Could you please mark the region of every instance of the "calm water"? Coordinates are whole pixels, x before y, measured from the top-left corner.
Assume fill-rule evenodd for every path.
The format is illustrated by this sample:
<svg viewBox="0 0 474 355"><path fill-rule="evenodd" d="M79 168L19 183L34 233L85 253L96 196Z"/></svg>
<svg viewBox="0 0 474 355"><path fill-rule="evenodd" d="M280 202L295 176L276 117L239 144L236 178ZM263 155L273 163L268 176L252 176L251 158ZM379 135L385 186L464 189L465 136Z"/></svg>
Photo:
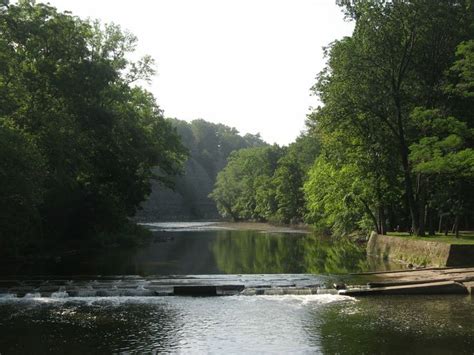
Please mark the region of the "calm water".
<svg viewBox="0 0 474 355"><path fill-rule="evenodd" d="M95 253L90 251L81 255L72 254L66 257L20 264L9 263L3 266L0 260L0 275L139 275L143 276L156 275L230 274L273 274L302 273L325 274L345 274L352 272L380 269L400 268L400 266L367 260L364 249L344 241L335 242L313 235L298 233L266 233L258 231L238 230L223 230L210 223L155 223L147 226L153 231L153 238L149 245L137 248L104 250Z"/></svg>
<svg viewBox="0 0 474 355"><path fill-rule="evenodd" d="M333 295L306 296L159 297L55 298L0 298L0 354L21 353L138 353L142 352L179 353L261 353L396 354L410 353L445 354L474 354L474 302L470 297L460 296L426 297L378 297L358 299ZM343 243L330 244L314 236L270 234L242 231L203 230L204 226L188 226L184 229L168 228L155 232L155 244L136 250L111 252L104 256L76 256L67 261L44 262L35 269L23 265L3 272L67 275L80 274L127 275L237 273L290 273L307 272L327 275L374 268L378 265L365 259L359 248Z"/></svg>

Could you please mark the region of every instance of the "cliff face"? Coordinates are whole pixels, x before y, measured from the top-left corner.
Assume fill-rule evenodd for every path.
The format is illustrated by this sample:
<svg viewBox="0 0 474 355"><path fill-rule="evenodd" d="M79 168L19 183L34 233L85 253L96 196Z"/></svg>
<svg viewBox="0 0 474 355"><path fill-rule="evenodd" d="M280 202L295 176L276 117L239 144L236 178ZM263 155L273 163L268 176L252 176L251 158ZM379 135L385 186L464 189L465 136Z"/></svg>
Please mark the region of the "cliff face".
<svg viewBox="0 0 474 355"><path fill-rule="evenodd" d="M178 220L213 219L219 218L216 206L213 200L208 197L214 187L215 178L209 175L201 164L195 159L191 157L186 164L183 176L178 177L174 191L170 189L160 185L155 182L152 183L152 191L148 199L141 204L142 210L137 212L136 219L140 221L154 221L165 220L169 221Z"/></svg>

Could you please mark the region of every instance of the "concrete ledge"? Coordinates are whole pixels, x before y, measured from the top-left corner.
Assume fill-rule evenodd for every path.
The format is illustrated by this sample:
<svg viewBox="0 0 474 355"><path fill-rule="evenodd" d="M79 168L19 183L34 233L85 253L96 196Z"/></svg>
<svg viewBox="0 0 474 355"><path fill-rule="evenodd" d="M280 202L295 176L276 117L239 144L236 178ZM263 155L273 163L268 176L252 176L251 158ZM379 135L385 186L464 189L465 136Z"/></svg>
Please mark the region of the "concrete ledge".
<svg viewBox="0 0 474 355"><path fill-rule="evenodd" d="M467 289L468 293L472 295L474 294L474 282L465 282L464 285Z"/></svg>
<svg viewBox="0 0 474 355"><path fill-rule="evenodd" d="M451 266L469 266L474 265L474 245L465 244L452 244L441 242L411 239L393 236L380 235L373 232L370 237L367 247L367 253L371 255L402 262L411 263L415 265L440 267Z"/></svg>
<svg viewBox="0 0 474 355"><path fill-rule="evenodd" d="M387 295L424 295L447 294L467 294L468 292L467 288L462 284L452 281L446 281L444 282L438 282L418 284L398 286L384 287L373 288L355 289L344 290L339 292L340 295L355 296Z"/></svg>

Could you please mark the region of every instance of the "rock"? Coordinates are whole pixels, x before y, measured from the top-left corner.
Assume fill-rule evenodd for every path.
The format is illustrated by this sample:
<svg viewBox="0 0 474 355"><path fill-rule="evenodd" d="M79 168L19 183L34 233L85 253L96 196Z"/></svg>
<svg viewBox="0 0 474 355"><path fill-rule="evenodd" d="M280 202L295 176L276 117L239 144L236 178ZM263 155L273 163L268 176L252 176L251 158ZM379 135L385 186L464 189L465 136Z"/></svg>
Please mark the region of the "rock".
<svg viewBox="0 0 474 355"><path fill-rule="evenodd" d="M345 284L341 282L339 283L334 283L333 286L336 290L343 290L347 288Z"/></svg>

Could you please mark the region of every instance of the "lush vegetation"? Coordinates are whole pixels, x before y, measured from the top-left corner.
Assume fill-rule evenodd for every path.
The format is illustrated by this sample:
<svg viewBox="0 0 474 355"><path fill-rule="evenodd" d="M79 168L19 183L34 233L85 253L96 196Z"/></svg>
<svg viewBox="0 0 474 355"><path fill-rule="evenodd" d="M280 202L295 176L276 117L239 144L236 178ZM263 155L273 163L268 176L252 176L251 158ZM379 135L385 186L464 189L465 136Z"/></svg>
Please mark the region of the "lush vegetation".
<svg viewBox="0 0 474 355"><path fill-rule="evenodd" d="M178 220L215 219L219 218L215 203L207 196L211 193L216 180L217 173L225 167L227 159L231 152L250 147L258 147L267 145L258 135L247 134L242 135L235 129L222 124L216 124L199 119L188 122L176 119L168 119L175 128L184 145L189 150L189 157L185 164L184 174L178 177L172 190L155 182L152 187L152 192L148 199L142 204L142 208L137 214L136 218L147 221L153 220Z"/></svg>
<svg viewBox="0 0 474 355"><path fill-rule="evenodd" d="M214 179L219 171L225 167L228 156L234 151L251 147L259 147L267 145L261 138L259 134L249 134L241 135L236 128L231 127L221 124L217 124L206 121L202 119L198 119L188 122L177 119L171 119L170 122L176 129L182 140L184 146L188 149L190 157L194 158L198 162L205 168L207 174Z"/></svg>
<svg viewBox="0 0 474 355"><path fill-rule="evenodd" d="M332 42L325 50L327 61L326 68L320 73L312 90L323 103L308 116L308 131L288 148L270 147L242 151L232 155L227 166L218 176L215 189L212 194L222 214L237 219L275 220L285 222L305 221L338 234L347 234L355 230L376 230L382 234L390 230L407 230L417 235L434 234L436 228L450 230L457 234L460 228L472 227L474 200L474 121L472 113L474 108L474 6L470 0L415 0L397 1L356 0L339 2L348 19L356 22L352 36Z"/></svg>
<svg viewBox="0 0 474 355"><path fill-rule="evenodd" d="M303 135L288 147L269 146L239 150L230 155L227 166L218 174L215 188L211 195L216 202L219 210L223 216L238 220L250 220L271 221L287 223L297 223L303 220L305 213L304 195L302 189L302 185L306 178L307 173L320 147L313 142L309 135Z"/></svg>
<svg viewBox="0 0 474 355"><path fill-rule="evenodd" d="M153 96L139 85L153 76L153 60L146 56L136 61L130 60L137 38L116 26L83 20L45 5L25 0L16 4L0 3L0 251L19 253L60 242L93 240L100 244L116 243L119 237L136 228L128 221L150 192L150 180L171 187L190 153L186 169L193 163L215 184L213 192L200 185L205 198L209 193L223 216L239 220L256 220L289 223L309 223L321 229L342 235L357 230L410 231L417 235L434 234L435 230L458 233L460 229L472 228L474 204L474 6L471 0L415 0L393 1L366 0L338 1L348 19L356 23L351 36L333 42L325 50L327 64L312 89L323 104L308 115L306 131L289 147L269 146L256 135L240 136L234 128L199 120L189 123L164 117ZM184 179L178 182L177 190L191 207L197 197L196 188Z"/></svg>
<svg viewBox="0 0 474 355"><path fill-rule="evenodd" d="M153 60L147 56L135 62L128 59L135 46L136 38L114 25L106 25L82 20L67 13L61 13L52 7L21 0L18 5L2 3L0 9L0 251L17 253L28 247L35 248L53 241L82 240L94 237L101 243L117 242L108 236L116 236L133 227L128 221L128 217L133 216L139 204L149 192L151 178L170 186L174 175L180 172L187 153L171 123L165 120L152 95L135 83L151 78L153 71ZM153 176L151 167L158 168Z"/></svg>

